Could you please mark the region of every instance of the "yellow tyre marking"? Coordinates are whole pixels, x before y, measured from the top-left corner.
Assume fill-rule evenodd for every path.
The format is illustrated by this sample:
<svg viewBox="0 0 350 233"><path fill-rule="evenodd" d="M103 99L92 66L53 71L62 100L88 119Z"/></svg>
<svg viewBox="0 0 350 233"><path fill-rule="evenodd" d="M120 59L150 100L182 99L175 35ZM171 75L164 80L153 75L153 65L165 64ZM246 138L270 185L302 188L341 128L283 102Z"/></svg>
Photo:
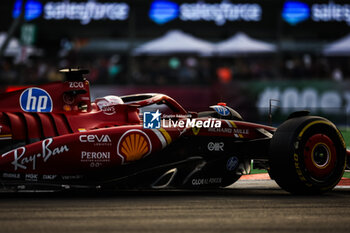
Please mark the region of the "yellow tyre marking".
<svg viewBox="0 0 350 233"><path fill-rule="evenodd" d="M313 185L307 181L302 172L299 165L299 158L298 154L294 153L293 159L294 157L294 163L296 170L297 174L299 178L306 186L310 187Z"/></svg>
<svg viewBox="0 0 350 233"><path fill-rule="evenodd" d="M325 124L330 126L334 128L335 129L336 129L337 134L341 141L341 145L342 144L344 148L346 148L344 139L343 138L341 134L334 124L330 122L322 120L316 120L318 121L314 121L305 126L301 132L299 133L298 138L300 141L302 136L308 128L315 124Z"/></svg>

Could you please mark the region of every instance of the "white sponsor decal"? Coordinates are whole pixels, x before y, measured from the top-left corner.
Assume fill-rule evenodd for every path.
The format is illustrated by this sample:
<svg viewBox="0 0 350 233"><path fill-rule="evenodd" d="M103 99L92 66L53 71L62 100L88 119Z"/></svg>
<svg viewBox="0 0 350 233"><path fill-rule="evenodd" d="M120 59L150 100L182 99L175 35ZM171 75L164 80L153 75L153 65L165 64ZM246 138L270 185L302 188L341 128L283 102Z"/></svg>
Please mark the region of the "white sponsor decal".
<svg viewBox="0 0 350 233"><path fill-rule="evenodd" d="M225 133L232 134L230 133L241 134L249 134L249 130L247 129L231 128L209 128L208 131L209 132Z"/></svg>
<svg viewBox="0 0 350 233"><path fill-rule="evenodd" d="M233 129L231 128L209 128L208 131L209 132L225 133L229 134L233 133Z"/></svg>
<svg viewBox="0 0 350 233"><path fill-rule="evenodd" d="M8 178L19 179L20 178L20 174L14 173L3 173L3 178Z"/></svg>
<svg viewBox="0 0 350 233"><path fill-rule="evenodd" d="M94 143L100 143L100 145L107 144L111 143L111 139L110 139L109 135L80 135L79 138L80 142L87 143L85 142Z"/></svg>
<svg viewBox="0 0 350 233"><path fill-rule="evenodd" d="M25 176L25 180L30 181L37 181L38 179L38 174L26 174Z"/></svg>
<svg viewBox="0 0 350 233"><path fill-rule="evenodd" d="M64 180L77 180L83 178L83 176L81 175L64 175L60 177Z"/></svg>
<svg viewBox="0 0 350 233"><path fill-rule="evenodd" d="M222 183L222 178L218 177L220 178L210 178L196 179L192 179L192 185L196 186L203 185L214 184L218 184Z"/></svg>
<svg viewBox="0 0 350 233"><path fill-rule="evenodd" d="M91 168L95 168L93 167L97 168L102 166L103 164L99 162L91 162L90 165Z"/></svg>
<svg viewBox="0 0 350 233"><path fill-rule="evenodd" d="M83 82L69 82L69 87L72 88L83 88L84 86Z"/></svg>
<svg viewBox="0 0 350 233"><path fill-rule="evenodd" d="M58 176L56 175L43 175L43 179L46 180L53 180Z"/></svg>
<svg viewBox="0 0 350 233"><path fill-rule="evenodd" d="M233 132L239 134L249 134L249 130L247 129L241 129L237 128L239 129L233 129Z"/></svg>
<svg viewBox="0 0 350 233"><path fill-rule="evenodd" d="M104 114L108 115L112 115L116 113L115 106L113 105L119 104L118 102L112 99L109 99L109 101L103 100L98 101L97 104L99 108L100 110L101 108L101 112L102 110Z"/></svg>
<svg viewBox="0 0 350 233"><path fill-rule="evenodd" d="M103 162L109 162L110 160L110 152L92 152L82 151L81 154L81 162L90 162L94 161Z"/></svg>
<svg viewBox="0 0 350 233"><path fill-rule="evenodd" d="M11 163L14 167L14 170L22 169L26 170L28 165L32 164L32 170L35 170L36 168L37 159L41 159L44 161L42 162L47 162L50 158L50 157L64 153L69 151L69 149L67 145L60 146L58 147L52 148L48 147L52 144L53 140L53 139L50 138L45 140L42 142L42 149L41 153L39 153L28 156L25 157L26 152L26 148L24 147L20 147L14 150L12 150L2 155L2 157L4 157L8 155L13 155L14 159L15 160Z"/></svg>
<svg viewBox="0 0 350 233"><path fill-rule="evenodd" d="M108 115L112 115L116 113L115 107L113 106L105 106L100 109L102 110L104 114Z"/></svg>
<svg viewBox="0 0 350 233"><path fill-rule="evenodd" d="M207 147L209 151L224 151L224 143L222 142L209 142Z"/></svg>

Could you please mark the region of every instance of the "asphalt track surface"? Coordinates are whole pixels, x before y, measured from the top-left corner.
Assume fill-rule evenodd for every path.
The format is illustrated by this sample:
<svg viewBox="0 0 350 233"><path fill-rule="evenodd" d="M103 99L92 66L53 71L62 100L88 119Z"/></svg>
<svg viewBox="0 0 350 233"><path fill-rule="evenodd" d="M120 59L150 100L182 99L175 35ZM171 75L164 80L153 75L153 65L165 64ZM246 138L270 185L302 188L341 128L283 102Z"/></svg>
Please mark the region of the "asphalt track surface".
<svg viewBox="0 0 350 233"><path fill-rule="evenodd" d="M107 193L94 193L78 192L56 193L0 193L0 233L11 232L32 233L48 232L52 233L59 232L71 233L90 232L192 232L200 233L207 232L344 232L350 232L350 188L338 188L333 192L320 196L292 196L280 189L270 181L240 181L226 190L189 191L130 191Z"/></svg>

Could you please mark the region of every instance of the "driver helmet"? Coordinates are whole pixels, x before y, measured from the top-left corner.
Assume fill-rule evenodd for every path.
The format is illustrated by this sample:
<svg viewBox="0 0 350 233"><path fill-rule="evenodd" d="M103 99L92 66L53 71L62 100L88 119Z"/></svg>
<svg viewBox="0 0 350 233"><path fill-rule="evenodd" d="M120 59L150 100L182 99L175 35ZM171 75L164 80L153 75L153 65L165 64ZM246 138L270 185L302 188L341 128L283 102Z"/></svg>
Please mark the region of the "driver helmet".
<svg viewBox="0 0 350 233"><path fill-rule="evenodd" d="M102 108L115 105L124 104L123 100L120 97L112 95L107 96L98 98L95 99L95 102L98 107L98 108L102 110Z"/></svg>

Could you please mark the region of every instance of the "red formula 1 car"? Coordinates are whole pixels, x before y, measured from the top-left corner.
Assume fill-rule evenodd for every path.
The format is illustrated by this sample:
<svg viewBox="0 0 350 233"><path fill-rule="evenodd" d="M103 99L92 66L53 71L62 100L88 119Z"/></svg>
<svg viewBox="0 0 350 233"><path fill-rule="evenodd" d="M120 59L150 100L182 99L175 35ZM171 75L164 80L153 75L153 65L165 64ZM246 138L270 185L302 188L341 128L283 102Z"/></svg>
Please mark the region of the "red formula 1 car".
<svg viewBox="0 0 350 233"><path fill-rule="evenodd" d="M187 188L191 189L225 187L237 181L241 175L250 173L251 159L268 170L271 177L284 189L293 193L318 193L331 190L342 177L348 155L342 135L332 122L320 117L310 116L305 112L297 112L290 115L289 119L277 128L243 121L242 117L234 110L222 104L212 106L210 111L196 113L187 111L171 98L161 94L142 94L119 97L115 96L107 96L91 102L88 82L83 78L84 70L65 70L67 81L34 86L0 95L0 179L3 187L36 189L87 188L109 189L113 188Z"/></svg>

